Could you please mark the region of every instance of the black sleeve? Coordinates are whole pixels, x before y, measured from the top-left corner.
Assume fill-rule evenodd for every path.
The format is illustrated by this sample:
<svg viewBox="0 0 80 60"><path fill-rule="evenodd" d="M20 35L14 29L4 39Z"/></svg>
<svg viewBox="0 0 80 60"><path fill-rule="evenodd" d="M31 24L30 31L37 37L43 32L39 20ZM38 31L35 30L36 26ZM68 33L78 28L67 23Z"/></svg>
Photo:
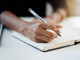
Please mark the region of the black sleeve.
<svg viewBox="0 0 80 60"><path fill-rule="evenodd" d="M0 9L0 14L5 10L1 9Z"/></svg>
<svg viewBox="0 0 80 60"><path fill-rule="evenodd" d="M7 7L5 3L8 3L5 1L4 3L4 0L1 0L0 3L0 14L4 11L9 9L7 8L5 7Z"/></svg>
<svg viewBox="0 0 80 60"><path fill-rule="evenodd" d="M7 11L9 10L5 8L1 8L0 6L0 15L3 11Z"/></svg>
<svg viewBox="0 0 80 60"><path fill-rule="evenodd" d="M46 0L51 3L51 4L54 9L55 12L57 8L65 8L66 10L66 0Z"/></svg>

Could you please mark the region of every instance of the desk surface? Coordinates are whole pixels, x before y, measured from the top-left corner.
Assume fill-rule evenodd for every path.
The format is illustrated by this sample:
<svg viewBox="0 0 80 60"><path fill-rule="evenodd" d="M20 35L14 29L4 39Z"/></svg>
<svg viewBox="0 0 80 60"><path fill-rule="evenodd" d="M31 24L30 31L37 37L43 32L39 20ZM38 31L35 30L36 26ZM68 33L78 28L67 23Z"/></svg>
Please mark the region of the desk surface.
<svg viewBox="0 0 80 60"><path fill-rule="evenodd" d="M25 44L13 37L12 36L12 31L6 28L4 28L1 41L0 52L0 60L80 60L80 44L68 47L60 49L47 52L42 52L34 48L32 48L32 47Z"/></svg>

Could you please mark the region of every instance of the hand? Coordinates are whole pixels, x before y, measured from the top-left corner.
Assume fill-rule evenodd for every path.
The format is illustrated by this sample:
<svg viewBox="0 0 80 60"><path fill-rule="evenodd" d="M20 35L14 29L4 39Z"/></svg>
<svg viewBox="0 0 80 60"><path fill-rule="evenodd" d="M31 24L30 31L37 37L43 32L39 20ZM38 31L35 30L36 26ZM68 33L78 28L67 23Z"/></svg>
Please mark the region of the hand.
<svg viewBox="0 0 80 60"><path fill-rule="evenodd" d="M50 15L45 17L46 18L43 18L47 23L51 25L55 25L61 21L62 19L62 17L60 13L58 12L54 12L54 13ZM35 19L31 22L42 22L36 18L33 18Z"/></svg>
<svg viewBox="0 0 80 60"><path fill-rule="evenodd" d="M61 13L55 12L50 15L45 18L47 19L53 23L54 24L55 24L59 23L62 19L61 15L59 14ZM51 24L51 23L50 22L50 24Z"/></svg>
<svg viewBox="0 0 80 60"><path fill-rule="evenodd" d="M49 25L48 27L48 24L41 22L37 23L39 22L31 22L27 25L25 21L24 25L20 31L20 33L32 40L38 43L45 43L49 42L53 39L58 37L59 36L55 33L52 33L46 30L48 29L52 30L60 34L60 32L55 26Z"/></svg>
<svg viewBox="0 0 80 60"><path fill-rule="evenodd" d="M62 8L58 8L57 11L59 14L60 12L60 16L61 15L63 19L67 17L68 13L67 15L67 10L66 10Z"/></svg>
<svg viewBox="0 0 80 60"><path fill-rule="evenodd" d="M58 21L57 20L59 19L55 20L53 20L57 18L52 19L54 18L51 18L51 16L47 16L46 18L42 18L50 25L56 26L56 28L62 28L62 26L57 24ZM42 22L36 18L33 18L35 19L31 22Z"/></svg>

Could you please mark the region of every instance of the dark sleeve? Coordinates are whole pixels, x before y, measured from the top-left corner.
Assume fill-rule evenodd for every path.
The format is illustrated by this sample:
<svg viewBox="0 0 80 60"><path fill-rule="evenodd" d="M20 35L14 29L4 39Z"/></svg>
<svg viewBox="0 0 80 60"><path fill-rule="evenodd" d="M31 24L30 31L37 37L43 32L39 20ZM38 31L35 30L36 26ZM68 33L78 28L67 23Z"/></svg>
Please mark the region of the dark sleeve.
<svg viewBox="0 0 80 60"><path fill-rule="evenodd" d="M9 11L9 9L4 9L6 8L2 9L0 7L0 14L4 11Z"/></svg>
<svg viewBox="0 0 80 60"><path fill-rule="evenodd" d="M3 1L5 0L1 0L0 3L0 14L8 8L4 7L6 6L5 3L7 3Z"/></svg>
<svg viewBox="0 0 80 60"><path fill-rule="evenodd" d="M4 11L9 9L5 8L8 7L4 4L7 2L1 1L0 2L0 14Z"/></svg>
<svg viewBox="0 0 80 60"><path fill-rule="evenodd" d="M66 0L48 0L46 1L50 2L55 11L56 11L57 8L65 8L66 10Z"/></svg>
<svg viewBox="0 0 80 60"><path fill-rule="evenodd" d="M0 14L5 10L1 9L0 9Z"/></svg>

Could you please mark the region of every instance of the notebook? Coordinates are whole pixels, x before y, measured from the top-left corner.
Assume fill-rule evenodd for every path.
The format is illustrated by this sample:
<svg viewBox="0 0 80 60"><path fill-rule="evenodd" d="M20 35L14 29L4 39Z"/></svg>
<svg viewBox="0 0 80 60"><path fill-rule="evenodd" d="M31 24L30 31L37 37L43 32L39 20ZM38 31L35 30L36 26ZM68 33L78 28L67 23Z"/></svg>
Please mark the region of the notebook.
<svg viewBox="0 0 80 60"><path fill-rule="evenodd" d="M2 32L3 26L4 25L0 24L0 44L1 46L1 42Z"/></svg>
<svg viewBox="0 0 80 60"><path fill-rule="evenodd" d="M12 32L12 36L27 44L30 46L31 46L38 49L38 50L46 52L44 51L48 51L61 48L63 47L75 45L73 44L78 43L80 42L80 30L74 27L71 22L70 20L72 20L70 18L66 18L66 19L59 23L60 24L64 27L61 29L60 28L62 37L57 36L59 37L53 40L48 43L37 43L33 41L19 33L15 31Z"/></svg>
<svg viewBox="0 0 80 60"><path fill-rule="evenodd" d="M2 30L3 26L4 25L0 24L0 38L1 36Z"/></svg>

